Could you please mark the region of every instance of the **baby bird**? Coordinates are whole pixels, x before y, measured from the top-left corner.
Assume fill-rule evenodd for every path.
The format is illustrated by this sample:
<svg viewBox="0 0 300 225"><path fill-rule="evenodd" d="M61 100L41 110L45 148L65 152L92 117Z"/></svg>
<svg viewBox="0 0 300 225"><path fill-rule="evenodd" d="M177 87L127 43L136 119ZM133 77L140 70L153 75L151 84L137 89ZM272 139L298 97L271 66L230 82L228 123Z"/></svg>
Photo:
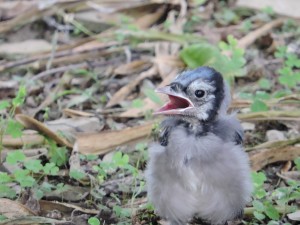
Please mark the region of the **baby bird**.
<svg viewBox="0 0 300 225"><path fill-rule="evenodd" d="M235 115L228 115L227 110L231 100L229 88L219 72L209 67L201 67L194 70L182 72L169 86L157 89L157 92L167 94L170 100L154 114L168 116L161 124L160 144L154 143L149 149L149 160L146 171L148 198L153 204L158 214L171 222L171 225L184 225L194 217L215 225L221 225L226 224L228 220L232 220L242 216L244 207L250 199L252 190L252 185L250 174L249 159L242 146L243 138L243 130Z"/></svg>

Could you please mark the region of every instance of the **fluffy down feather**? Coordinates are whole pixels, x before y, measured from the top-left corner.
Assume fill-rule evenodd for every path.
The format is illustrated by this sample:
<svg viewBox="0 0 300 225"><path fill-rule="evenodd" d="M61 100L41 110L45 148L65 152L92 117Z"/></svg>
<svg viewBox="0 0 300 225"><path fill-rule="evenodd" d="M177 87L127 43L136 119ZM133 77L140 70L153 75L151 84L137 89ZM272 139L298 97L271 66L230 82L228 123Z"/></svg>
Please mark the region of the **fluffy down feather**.
<svg viewBox="0 0 300 225"><path fill-rule="evenodd" d="M188 132L186 127L182 126L177 126L171 130L167 146L162 146L158 144L153 144L149 149L150 158L146 172L147 185L148 189L148 198L154 205L159 215L171 221L171 224L185 224L195 216L197 216L213 224L222 224L239 216L246 204L250 199L252 188L250 176L250 169L247 155L243 150L241 146L232 141L226 140L219 136L211 132L203 136L194 135ZM227 120L225 125L236 122Z"/></svg>

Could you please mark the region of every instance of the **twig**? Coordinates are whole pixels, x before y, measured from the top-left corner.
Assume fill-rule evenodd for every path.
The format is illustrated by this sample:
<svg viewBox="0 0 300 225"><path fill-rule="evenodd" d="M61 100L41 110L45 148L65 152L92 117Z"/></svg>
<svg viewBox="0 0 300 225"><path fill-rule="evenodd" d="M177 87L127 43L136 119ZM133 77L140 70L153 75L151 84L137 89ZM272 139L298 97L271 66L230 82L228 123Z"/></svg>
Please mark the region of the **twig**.
<svg viewBox="0 0 300 225"><path fill-rule="evenodd" d="M275 208L277 211L278 212L281 214L285 214L289 213L294 212L294 207L290 206L283 207L281 206L275 206ZM244 209L244 214L247 218L247 216L250 217L252 216L255 210L255 208L253 207L248 207Z"/></svg>
<svg viewBox="0 0 300 225"><path fill-rule="evenodd" d="M60 51L54 54L53 57L55 59L69 56L73 56L75 54L81 54L86 52L103 50L112 46L114 46L117 44L114 42L110 42L110 43L97 46L92 46L89 48L85 48L74 50L73 49L65 50ZM38 60L40 61L47 60L52 56L51 51L50 53L42 54L33 56L28 58L28 57L15 62L9 62L0 66L0 72L4 71L5 70L20 66L29 64L34 62ZM115 51L111 50L110 53Z"/></svg>
<svg viewBox="0 0 300 225"><path fill-rule="evenodd" d="M38 74L32 78L30 79L33 81L40 79L53 74L58 73L67 72L65 71L73 70L81 68L88 67L88 63L86 62L82 63L76 64L64 66L44 71Z"/></svg>
<svg viewBox="0 0 300 225"><path fill-rule="evenodd" d="M250 45L254 43L255 41L256 40L264 35L272 29L276 27L281 26L285 20L286 19L280 18L268 23L261 27L251 32L242 38L238 41L238 47L245 49Z"/></svg>

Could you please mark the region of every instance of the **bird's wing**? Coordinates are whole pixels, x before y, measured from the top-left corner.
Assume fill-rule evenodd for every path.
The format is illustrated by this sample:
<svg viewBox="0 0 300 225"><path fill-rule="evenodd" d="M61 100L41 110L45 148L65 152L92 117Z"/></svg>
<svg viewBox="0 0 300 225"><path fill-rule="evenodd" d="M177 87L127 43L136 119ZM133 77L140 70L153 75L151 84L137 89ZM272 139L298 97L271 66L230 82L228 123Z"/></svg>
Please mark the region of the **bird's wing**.
<svg viewBox="0 0 300 225"><path fill-rule="evenodd" d="M220 118L220 119L215 122L212 132L216 135L218 136L225 141L230 141L235 143L239 145L243 143L244 139L244 134L243 129L240 123L236 118L234 115L227 115Z"/></svg>

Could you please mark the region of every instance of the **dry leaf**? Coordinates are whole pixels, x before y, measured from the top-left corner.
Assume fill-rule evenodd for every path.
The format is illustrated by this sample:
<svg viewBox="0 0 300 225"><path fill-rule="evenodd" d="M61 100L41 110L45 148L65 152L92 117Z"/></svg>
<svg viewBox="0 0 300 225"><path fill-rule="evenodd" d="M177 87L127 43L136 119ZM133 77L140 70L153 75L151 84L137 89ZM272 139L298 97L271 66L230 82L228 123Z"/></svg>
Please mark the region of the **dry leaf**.
<svg viewBox="0 0 300 225"><path fill-rule="evenodd" d="M6 217L10 219L22 216L25 216L36 215L35 213L25 206L21 204L16 201L13 201L8 199L0 198L0 215L4 215Z"/></svg>
<svg viewBox="0 0 300 225"><path fill-rule="evenodd" d="M7 43L0 45L0 54L32 54L47 51L51 50L52 46L52 45L44 40L24 40L26 41L15 43Z"/></svg>
<svg viewBox="0 0 300 225"><path fill-rule="evenodd" d="M99 118L95 117L75 117L73 118L62 118L55 120L45 122L45 125L52 131L56 133L59 132L66 132L75 135L78 133L85 133L98 132L102 130L104 126L104 122L101 122Z"/></svg>
<svg viewBox="0 0 300 225"><path fill-rule="evenodd" d="M154 58L154 63L156 63L160 75L163 79L169 75L172 71L176 71L177 74L178 72L184 68L184 64L178 57L178 56L165 55L161 55Z"/></svg>
<svg viewBox="0 0 300 225"><path fill-rule="evenodd" d="M144 60L138 60L125 64L123 64L117 67L114 71L115 74L122 75L128 75L135 74L141 72L146 69L150 67L152 64L151 62Z"/></svg>
<svg viewBox="0 0 300 225"><path fill-rule="evenodd" d="M165 12L167 8L166 5L161 5L154 13L150 13L138 18L135 22L136 25L141 29L145 29L149 27L155 23L162 17Z"/></svg>
<svg viewBox="0 0 300 225"><path fill-rule="evenodd" d="M267 165L275 162L284 161L294 160L296 158L300 155L300 147L293 146L289 146L283 147L279 146L279 147L268 148L251 151L249 154L250 158L251 164L252 169L256 171L261 169Z"/></svg>
<svg viewBox="0 0 300 225"><path fill-rule="evenodd" d="M24 127L28 129L32 129L37 131L47 136L53 140L60 145L65 146L69 147L67 148L72 148L73 145L70 143L65 139L59 136L48 128L42 123L33 118L23 114L19 114L17 115L16 116L16 120L21 123Z"/></svg>
<svg viewBox="0 0 300 225"><path fill-rule="evenodd" d="M145 137L149 136L151 132L153 124L149 123L144 125L128 128L122 130L114 131L110 131L93 134L89 134L83 135L78 136L73 148L77 148L80 153L85 154L94 154L101 155L106 153L112 150L117 147Z"/></svg>
<svg viewBox="0 0 300 225"><path fill-rule="evenodd" d="M300 221L300 210L297 211L293 213L287 214L288 218L291 220L296 221Z"/></svg>
<svg viewBox="0 0 300 225"><path fill-rule="evenodd" d="M283 0L285 1L279 0L262 0L264 1L258 0L250 0L252 1L246 0L238 0L237 2L237 6L247 7L255 9L263 9L267 7L272 7L272 8L276 13L292 17L299 18L300 18L300 14L299 10L300 6L300 1L298 0Z"/></svg>

